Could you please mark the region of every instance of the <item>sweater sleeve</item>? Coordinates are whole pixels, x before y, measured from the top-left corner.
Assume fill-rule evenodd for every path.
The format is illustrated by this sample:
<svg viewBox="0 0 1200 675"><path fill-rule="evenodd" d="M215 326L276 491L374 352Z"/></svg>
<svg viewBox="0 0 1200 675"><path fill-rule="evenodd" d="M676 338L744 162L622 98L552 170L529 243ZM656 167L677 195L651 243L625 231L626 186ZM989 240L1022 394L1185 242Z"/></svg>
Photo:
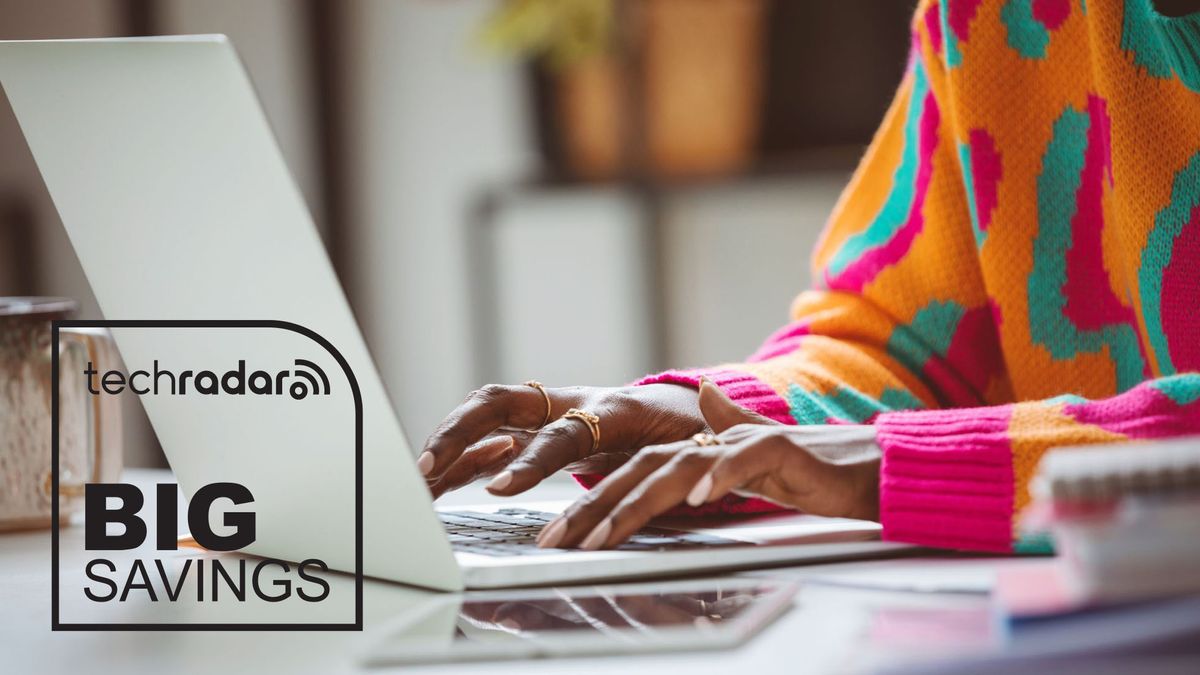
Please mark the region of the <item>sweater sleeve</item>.
<svg viewBox="0 0 1200 675"><path fill-rule="evenodd" d="M797 297L791 309L791 320L745 361L703 369L666 371L646 378L641 383L664 382L696 386L701 375L708 376L739 404L781 422L807 424L871 422L880 412L925 408L966 407L1011 400L994 321L977 256L976 230L967 200L957 141L946 105L948 82L939 52L940 33L935 3L924 3L912 25L913 46L904 77L880 127L838 203L812 256L813 287Z"/></svg>
<svg viewBox="0 0 1200 675"><path fill-rule="evenodd" d="M639 384L668 383L696 386L705 375L742 406L786 424L868 423L888 411L978 406L1011 400L992 313L977 258L976 231L964 188L959 149L945 105L947 82L936 31L936 6L926 2L913 24L913 46L903 79L882 123L826 225L812 258L813 285L793 302L790 322L770 336L756 352L742 362L697 369L673 370L645 377ZM743 511L767 509L766 504L729 498L708 508ZM580 477L586 486L600 477Z"/></svg>
<svg viewBox="0 0 1200 675"><path fill-rule="evenodd" d="M942 42L942 15L936 2L921 2L913 26L913 47L906 73L881 126L832 215L813 256L814 284L793 302L791 320L746 360L710 368L666 371L641 380L694 386L706 375L742 406L781 422L797 424L874 423L882 452L880 510L884 538L934 546L993 551L1014 550L1014 518L1028 501L1028 483L1044 451L1057 446L1200 433L1200 374L1190 373L1148 381L1111 398L1090 401L1069 395L1041 401L1016 402L1001 350L996 315L983 281L978 250L987 235L1000 168L988 160L991 144L955 127L950 104L953 96L942 57L951 46ZM767 505L728 498L714 507L726 510L757 510Z"/></svg>
<svg viewBox="0 0 1200 675"><path fill-rule="evenodd" d="M883 449L880 494L881 519L885 538L932 546L1005 552L1023 548L1014 536L1014 517L1029 501L1028 485L1043 453L1053 447L1169 437L1200 433L1200 373L1189 373L1149 380L1117 396L1092 402L1070 394L1046 400L970 409L894 412L880 415L876 422L878 442Z"/></svg>
<svg viewBox="0 0 1200 675"><path fill-rule="evenodd" d="M905 76L880 128L838 204L813 255L814 285L793 302L791 320L746 360L710 368L666 371L641 380L694 386L706 375L741 405L780 422L798 424L875 423L882 452L880 510L885 538L934 546L995 551L1014 549L1014 517L1028 501L1028 482L1042 454L1052 446L1200 433L1200 375L1188 374L1152 380L1113 398L1089 401L1070 396L1016 403L1005 367L993 307L983 283L977 245L986 238L998 169L987 161L987 143L978 155L972 134L956 131L948 103L952 95L942 57L942 19L937 2L922 2L913 24L913 48ZM715 508L742 511L769 508L764 504L728 497Z"/></svg>

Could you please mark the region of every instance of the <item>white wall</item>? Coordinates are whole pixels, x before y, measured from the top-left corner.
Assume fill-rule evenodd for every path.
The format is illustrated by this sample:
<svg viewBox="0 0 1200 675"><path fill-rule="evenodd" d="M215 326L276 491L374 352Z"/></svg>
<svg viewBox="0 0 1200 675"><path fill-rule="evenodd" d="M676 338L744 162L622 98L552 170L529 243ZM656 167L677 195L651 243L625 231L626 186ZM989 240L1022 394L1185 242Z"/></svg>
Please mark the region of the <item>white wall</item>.
<svg viewBox="0 0 1200 675"><path fill-rule="evenodd" d="M344 6L349 14L345 42L354 49L347 57L351 96L351 194L347 197L357 210L352 220L360 226L350 243L351 280L358 316L410 438L418 444L442 416L461 401L467 391L477 385L471 369L464 233L466 206L478 187L491 179L514 175L531 162L522 84L517 66L484 57L473 51L469 36L492 4L483 0L443 2L363 0Z"/></svg>
<svg viewBox="0 0 1200 675"><path fill-rule="evenodd" d="M666 217L666 259L668 356L673 367L698 366L740 360L755 350L766 336L787 322L791 300L810 283L810 254L823 226L849 176L849 172L816 172L792 176L742 181L683 192L670 202Z"/></svg>

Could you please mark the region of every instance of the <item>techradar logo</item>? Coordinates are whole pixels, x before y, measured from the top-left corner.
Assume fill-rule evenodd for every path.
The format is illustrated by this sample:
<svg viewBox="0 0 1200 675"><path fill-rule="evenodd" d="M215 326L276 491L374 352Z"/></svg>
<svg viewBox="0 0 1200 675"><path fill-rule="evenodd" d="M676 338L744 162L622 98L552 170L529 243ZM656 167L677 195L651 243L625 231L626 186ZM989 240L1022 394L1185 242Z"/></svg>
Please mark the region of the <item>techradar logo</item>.
<svg viewBox="0 0 1200 675"><path fill-rule="evenodd" d="M347 359L328 339L304 325L278 320L55 320L51 322L51 470L48 481L51 498L51 630L56 631L361 631L363 627L363 481L363 401L359 383ZM60 377L61 327L136 330L210 330L217 339L243 339L226 334L267 329L301 336L324 350L336 362L333 377L345 377L337 393L353 400L353 414L345 420L345 432L353 437L353 518L346 523L353 534L353 565L342 559L340 570L352 574L353 587L327 583L329 567L319 559L300 555L289 561L241 553L258 540L262 526L278 526L273 518L256 516L270 509L243 485L230 481L204 484L187 499L187 521L193 540L209 553L178 556L173 524L177 519L173 484L156 485L155 527L138 515L148 506L137 485L122 483L86 483L84 492L83 537L70 537L64 550L61 478L66 463L60 456L60 391L64 383L73 381L92 396L121 394L127 389L136 394L187 397L227 395L248 406L263 396L288 396L297 401L313 396L332 402L330 379L319 365L302 358L293 359L293 369L254 368L241 359L230 369L178 369L154 359L150 368L100 371L90 361L83 373L85 382ZM326 607L325 611L313 610L312 621L302 621L309 607ZM215 530L207 525L209 516L220 519ZM241 423L258 421L248 413Z"/></svg>
<svg viewBox="0 0 1200 675"><path fill-rule="evenodd" d="M308 360L295 358L293 371L285 369L272 373L262 370L254 370L248 374L245 360L239 360L237 366L219 375L211 370L183 370L179 373L165 368L155 359L150 370L137 370L127 373L117 370L98 372L90 360L84 371L89 393L93 395L107 394L116 395L128 390L138 395L163 395L182 396L191 393L209 396L222 395L253 395L276 396L286 393L296 400L302 400L311 395L330 395L330 381L320 366Z"/></svg>

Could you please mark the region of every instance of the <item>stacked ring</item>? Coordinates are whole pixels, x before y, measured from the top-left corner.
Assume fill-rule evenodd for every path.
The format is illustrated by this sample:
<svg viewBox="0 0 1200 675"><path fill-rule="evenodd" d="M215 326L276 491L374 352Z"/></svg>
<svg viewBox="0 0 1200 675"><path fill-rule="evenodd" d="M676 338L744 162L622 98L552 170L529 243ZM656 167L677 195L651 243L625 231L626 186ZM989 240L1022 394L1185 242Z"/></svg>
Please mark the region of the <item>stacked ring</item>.
<svg viewBox="0 0 1200 675"><path fill-rule="evenodd" d="M552 405L550 397L543 384L535 380L524 381L524 385L532 387L538 390L542 395L546 404L546 412L542 423L537 427L528 429L526 431L535 432L549 423L552 413Z"/></svg>
<svg viewBox="0 0 1200 675"><path fill-rule="evenodd" d="M721 443L720 439L715 435L708 433L698 433L692 436L692 440L699 446L704 447L722 444Z"/></svg>
<svg viewBox="0 0 1200 675"><path fill-rule="evenodd" d="M600 436L599 417L593 414L577 408L572 408L562 415L562 419L572 418L582 421L588 428L592 435L593 441L591 452L597 452L600 442Z"/></svg>

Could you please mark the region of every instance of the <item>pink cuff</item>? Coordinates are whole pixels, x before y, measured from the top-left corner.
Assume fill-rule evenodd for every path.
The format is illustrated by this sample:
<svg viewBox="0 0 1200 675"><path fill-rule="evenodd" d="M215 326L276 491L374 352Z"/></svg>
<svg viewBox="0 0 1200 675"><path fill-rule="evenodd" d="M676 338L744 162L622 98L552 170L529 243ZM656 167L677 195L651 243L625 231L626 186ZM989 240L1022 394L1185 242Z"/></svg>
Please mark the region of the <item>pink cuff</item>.
<svg viewBox="0 0 1200 675"><path fill-rule="evenodd" d="M880 474L880 513L884 539L938 547L1010 553L1013 539L1013 475L1011 446L1008 434L1011 405L982 408L884 413L876 419L877 441L883 451Z"/></svg>
<svg viewBox="0 0 1200 675"><path fill-rule="evenodd" d="M794 418L789 414L787 402L772 389L752 375L738 371L719 369L695 369L691 370L672 370L648 376L634 383L635 386L651 384L675 384L699 388L701 376L705 376L742 407L784 424L796 424ZM680 505L667 512L664 516L700 516L716 514L746 514L775 512L789 510L766 500L728 495L723 499L697 507ZM598 474L578 474L573 477L584 487L590 489L600 482L605 476Z"/></svg>
<svg viewBox="0 0 1200 675"><path fill-rule="evenodd" d="M751 374L734 370L714 368L706 369L672 370L648 376L634 383L636 385L656 384L660 383L684 385L699 388L701 376L707 377L727 395L740 406L778 422L785 424L796 424L795 419L790 415L788 403L770 387Z"/></svg>

